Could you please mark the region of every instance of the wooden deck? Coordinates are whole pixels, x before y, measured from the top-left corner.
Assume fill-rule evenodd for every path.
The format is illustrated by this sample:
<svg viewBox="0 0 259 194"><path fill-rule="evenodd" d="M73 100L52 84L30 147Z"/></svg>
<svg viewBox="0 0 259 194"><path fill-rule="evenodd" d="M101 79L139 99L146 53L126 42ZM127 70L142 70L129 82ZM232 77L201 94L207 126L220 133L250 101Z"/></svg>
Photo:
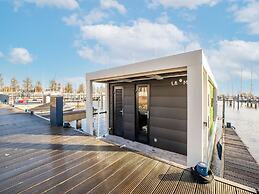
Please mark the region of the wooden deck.
<svg viewBox="0 0 259 194"><path fill-rule="evenodd" d="M230 128L225 128L224 131L224 162L223 177L230 180L258 189L259 191L259 166L256 161L249 152L247 148L234 130Z"/></svg>
<svg viewBox="0 0 259 194"><path fill-rule="evenodd" d="M96 193L181 193L218 193L252 193L253 190L236 185L231 182L216 180L207 185L197 184L188 170L155 160L150 158L96 139L94 137L84 136L72 130L67 130L60 128L51 128L47 121L32 115L19 112L0 104L0 193Z"/></svg>

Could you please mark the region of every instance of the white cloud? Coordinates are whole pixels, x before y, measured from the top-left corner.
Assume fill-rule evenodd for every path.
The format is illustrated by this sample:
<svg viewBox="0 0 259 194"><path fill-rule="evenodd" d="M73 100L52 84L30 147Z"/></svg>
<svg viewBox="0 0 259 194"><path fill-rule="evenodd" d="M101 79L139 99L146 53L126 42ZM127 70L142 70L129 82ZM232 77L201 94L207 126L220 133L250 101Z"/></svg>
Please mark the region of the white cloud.
<svg viewBox="0 0 259 194"><path fill-rule="evenodd" d="M14 0L14 9L17 10L25 3L29 3L34 4L39 7L54 7L64 9L73 10L79 8L79 4L78 4L77 0Z"/></svg>
<svg viewBox="0 0 259 194"><path fill-rule="evenodd" d="M98 9L92 9L88 14L84 15L77 14L73 14L67 17L64 17L63 20L67 25L77 25L79 26L87 24L94 24L103 21L103 19L107 18L109 16L106 13Z"/></svg>
<svg viewBox="0 0 259 194"><path fill-rule="evenodd" d="M248 30L250 34L259 34L259 1L251 0L250 0L245 7L238 7L236 4L233 8L233 5L231 11L233 11L234 15L236 21L239 22L247 24Z"/></svg>
<svg viewBox="0 0 259 194"><path fill-rule="evenodd" d="M81 42L95 41L94 45L85 44L77 45L79 55L84 58L98 64L120 64L120 65L146 59L154 58L172 54L189 50L192 50L200 48L199 43L193 38L179 29L173 23L153 23L147 20L138 20L129 25L114 25L110 24L88 25L81 26L81 32L82 38Z"/></svg>
<svg viewBox="0 0 259 194"><path fill-rule="evenodd" d="M125 14L127 11L125 7L116 0L102 0L100 1L101 7L101 8L106 9L111 9L111 8L115 9L122 14Z"/></svg>
<svg viewBox="0 0 259 194"><path fill-rule="evenodd" d="M251 73L251 67L253 70L253 79L259 79L259 52L254 52L259 50L259 42L248 42L241 40L235 40L231 41L227 40L223 40L218 43L217 48L212 49L208 53L208 59L215 75L218 81L226 81L234 78L239 79L241 75L241 68L243 72L242 75L243 79L250 79Z"/></svg>
<svg viewBox="0 0 259 194"><path fill-rule="evenodd" d="M213 6L219 2L219 0L149 0L148 3L149 7L154 8L152 7L156 7L160 5L161 5L166 8L182 8L195 9L200 6L204 5Z"/></svg>
<svg viewBox="0 0 259 194"><path fill-rule="evenodd" d="M32 56L27 49L23 48L13 48L10 52L9 57L9 61L14 64L27 64L32 62L33 61L33 57Z"/></svg>

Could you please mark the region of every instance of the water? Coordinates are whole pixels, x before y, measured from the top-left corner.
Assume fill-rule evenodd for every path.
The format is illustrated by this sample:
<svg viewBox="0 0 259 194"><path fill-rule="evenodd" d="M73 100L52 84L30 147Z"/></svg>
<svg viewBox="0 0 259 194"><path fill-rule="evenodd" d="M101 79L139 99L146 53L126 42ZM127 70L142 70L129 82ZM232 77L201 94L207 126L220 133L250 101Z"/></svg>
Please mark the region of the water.
<svg viewBox="0 0 259 194"><path fill-rule="evenodd" d="M108 129L106 121L107 115L106 113L102 113L104 114L94 115L94 128L97 134L96 135L100 137L108 134ZM103 111L104 108L102 103L97 101L93 101L93 107L98 110L101 111ZM88 129L87 128L86 123L86 119L83 119L81 124L82 124L81 128L84 130ZM76 121L74 121L70 123L72 127L76 128Z"/></svg>
<svg viewBox="0 0 259 194"><path fill-rule="evenodd" d="M227 122L231 122L231 123L236 129L236 131L239 136L247 147L252 156L254 157L258 164L259 162L259 149L258 151L259 145L259 109L249 108L248 108L244 106L240 108L240 110L233 109L233 108L227 105L226 106L226 110L225 114L226 118L225 121Z"/></svg>
<svg viewBox="0 0 259 194"><path fill-rule="evenodd" d="M95 134L100 137L101 136L107 135L108 133L108 128L106 122L106 113L102 114L99 115L99 120L98 122L98 117L96 114L94 117L94 128L96 132L96 133L100 132L98 133L100 134ZM82 127L80 127L84 130L87 129L86 124L86 119L83 119L82 122ZM76 128L76 121L72 121L74 122L70 122L71 126L75 128ZM99 127L99 130L98 129Z"/></svg>

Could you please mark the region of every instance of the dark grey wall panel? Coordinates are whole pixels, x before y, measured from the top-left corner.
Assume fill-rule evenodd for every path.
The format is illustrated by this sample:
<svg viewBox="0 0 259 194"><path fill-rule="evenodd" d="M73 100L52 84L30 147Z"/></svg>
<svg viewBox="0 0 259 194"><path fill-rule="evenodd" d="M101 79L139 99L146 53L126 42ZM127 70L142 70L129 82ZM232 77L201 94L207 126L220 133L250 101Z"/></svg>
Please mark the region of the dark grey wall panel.
<svg viewBox="0 0 259 194"><path fill-rule="evenodd" d="M179 80L181 78L172 78L159 81L152 81L150 85L150 144L156 147L172 151L183 154L187 155L187 89L186 85L171 86L171 82ZM186 79L186 76L181 79ZM153 140L156 139L156 142Z"/></svg>
<svg viewBox="0 0 259 194"><path fill-rule="evenodd" d="M150 119L150 124L152 128L152 126L164 128L171 129L186 131L187 125L186 120L169 119L168 118L156 117L151 116Z"/></svg>
<svg viewBox="0 0 259 194"><path fill-rule="evenodd" d="M123 83L124 91L124 117L124 125L127 127L125 128L124 129L124 137L131 140L135 140L135 88L134 84L130 83L125 83L124 85Z"/></svg>
<svg viewBox="0 0 259 194"><path fill-rule="evenodd" d="M151 136L152 134L151 138L150 136L151 142L154 141L154 138L164 138L170 140L175 139L179 140L177 141L181 143L186 143L187 139L187 132L178 130L162 128L157 127L153 127L152 130L152 132Z"/></svg>
<svg viewBox="0 0 259 194"><path fill-rule="evenodd" d="M185 85L172 86L170 82L178 80L181 78L168 78L170 79L158 80L152 80L128 83L112 84L111 87L116 85L119 86L123 86L124 90L124 114L123 118L124 132L124 137L128 139L135 140L135 88L136 84L150 84L150 119L149 140L151 145L153 146L183 154L187 154L187 86ZM112 116L110 114L110 121L112 120ZM186 77L182 77L182 79L186 80ZM156 137L157 142L153 141ZM110 100L110 104L113 102Z"/></svg>
<svg viewBox="0 0 259 194"><path fill-rule="evenodd" d="M157 143L151 142L150 141L150 145L163 149L176 152L182 154L186 155L187 153L187 144L174 141L166 139L160 138L159 139Z"/></svg>
<svg viewBox="0 0 259 194"><path fill-rule="evenodd" d="M154 117L168 118L182 120L186 120L187 118L187 112L186 108L178 108L164 107L152 106L150 109L151 116Z"/></svg>
<svg viewBox="0 0 259 194"><path fill-rule="evenodd" d="M183 86L178 86L172 87L172 86L167 84L167 86L161 85L161 87L155 86L157 87L153 87L153 83L151 86L152 86L151 97L169 97L167 96L174 97L186 97L187 93L188 92L184 90Z"/></svg>
<svg viewBox="0 0 259 194"><path fill-rule="evenodd" d="M164 96L160 96L158 97L152 96L152 106L165 107L183 108L187 109L187 97L180 97Z"/></svg>

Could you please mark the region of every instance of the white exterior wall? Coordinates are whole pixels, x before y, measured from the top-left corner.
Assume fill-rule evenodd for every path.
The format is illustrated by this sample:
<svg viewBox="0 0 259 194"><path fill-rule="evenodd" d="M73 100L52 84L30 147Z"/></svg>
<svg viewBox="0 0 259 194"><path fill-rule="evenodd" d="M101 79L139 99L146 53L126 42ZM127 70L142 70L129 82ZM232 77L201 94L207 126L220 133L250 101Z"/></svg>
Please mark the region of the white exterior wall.
<svg viewBox="0 0 259 194"><path fill-rule="evenodd" d="M187 71L187 78L188 82L187 87L187 166L195 166L199 161L203 161L204 154L203 149L203 91L203 68L201 63L196 65L192 65L188 66Z"/></svg>
<svg viewBox="0 0 259 194"><path fill-rule="evenodd" d="M208 155L207 156L208 143L209 125L209 91L210 91L209 88L208 75L204 68L203 70L203 151L204 155L203 156L203 160L204 162L207 161Z"/></svg>

